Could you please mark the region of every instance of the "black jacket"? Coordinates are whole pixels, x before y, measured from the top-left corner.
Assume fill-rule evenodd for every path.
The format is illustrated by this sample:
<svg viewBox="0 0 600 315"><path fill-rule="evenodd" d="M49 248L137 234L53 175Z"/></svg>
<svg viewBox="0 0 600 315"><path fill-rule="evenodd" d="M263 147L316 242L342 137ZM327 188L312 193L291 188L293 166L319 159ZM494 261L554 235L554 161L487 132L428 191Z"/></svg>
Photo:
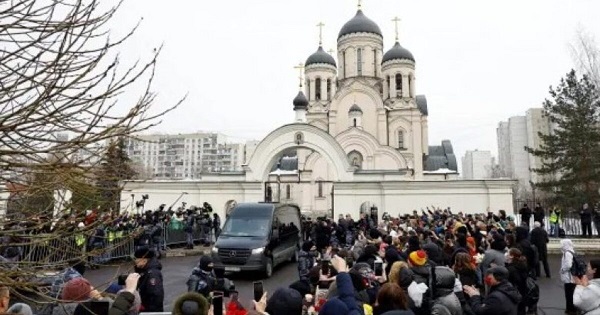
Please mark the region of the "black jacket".
<svg viewBox="0 0 600 315"><path fill-rule="evenodd" d="M128 315L131 309L134 304L135 298L134 294L127 292L120 292L110 307L108 315Z"/></svg>
<svg viewBox="0 0 600 315"><path fill-rule="evenodd" d="M533 217L534 215L534 220L543 224L544 223L545 213L543 208L542 207L538 207L536 206L534 210Z"/></svg>
<svg viewBox="0 0 600 315"><path fill-rule="evenodd" d="M588 207L589 208L585 209L582 208L579 213L580 214L581 222L586 223L591 223L592 221L592 209Z"/></svg>
<svg viewBox="0 0 600 315"><path fill-rule="evenodd" d="M540 227L541 228L535 228L531 231L530 236L530 240L531 244L535 245L540 253L546 253L547 251L547 243L549 242L548 233L544 229Z"/></svg>
<svg viewBox="0 0 600 315"><path fill-rule="evenodd" d="M490 289L488 296L484 298L479 295L471 297L470 304L473 312L477 315L513 315L517 314L518 303L520 302L522 298L519 292L508 281L504 281Z"/></svg>
<svg viewBox="0 0 600 315"><path fill-rule="evenodd" d="M136 272L140 272L141 276L138 283L138 289L141 297L142 307L144 312L163 312L164 294L163 279L161 269L162 271L162 266L156 258L151 259L143 270L136 270Z"/></svg>

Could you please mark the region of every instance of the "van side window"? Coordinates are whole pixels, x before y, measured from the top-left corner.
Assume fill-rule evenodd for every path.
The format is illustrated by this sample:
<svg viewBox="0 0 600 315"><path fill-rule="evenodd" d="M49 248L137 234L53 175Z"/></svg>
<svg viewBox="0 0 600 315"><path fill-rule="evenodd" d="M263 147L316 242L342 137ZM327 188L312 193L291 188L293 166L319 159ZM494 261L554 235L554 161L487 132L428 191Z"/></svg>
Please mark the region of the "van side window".
<svg viewBox="0 0 600 315"><path fill-rule="evenodd" d="M279 219L281 224L280 229L280 236L287 236L292 235L299 232L299 227L298 216L295 208L291 207L282 207L276 211L276 215Z"/></svg>

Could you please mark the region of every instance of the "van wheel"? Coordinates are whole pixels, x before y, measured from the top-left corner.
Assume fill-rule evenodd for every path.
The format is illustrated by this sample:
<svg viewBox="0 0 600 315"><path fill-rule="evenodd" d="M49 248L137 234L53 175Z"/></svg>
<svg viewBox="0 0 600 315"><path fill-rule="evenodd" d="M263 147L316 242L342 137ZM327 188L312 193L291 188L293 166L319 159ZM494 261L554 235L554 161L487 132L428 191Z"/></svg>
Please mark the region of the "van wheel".
<svg viewBox="0 0 600 315"><path fill-rule="evenodd" d="M265 274L266 278L270 278L272 276L273 272L273 262L272 258L269 258L265 266Z"/></svg>

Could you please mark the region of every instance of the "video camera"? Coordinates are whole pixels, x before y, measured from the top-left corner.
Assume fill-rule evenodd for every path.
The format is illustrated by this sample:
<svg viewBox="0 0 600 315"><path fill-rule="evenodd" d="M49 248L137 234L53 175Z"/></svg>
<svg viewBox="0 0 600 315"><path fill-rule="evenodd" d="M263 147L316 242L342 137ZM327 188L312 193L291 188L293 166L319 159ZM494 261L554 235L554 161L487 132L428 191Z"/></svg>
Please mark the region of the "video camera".
<svg viewBox="0 0 600 315"><path fill-rule="evenodd" d="M234 282L224 276L226 272L222 269L215 269L214 271L216 278L214 289L214 291L221 291L225 297L229 297L232 292L236 291L236 290Z"/></svg>

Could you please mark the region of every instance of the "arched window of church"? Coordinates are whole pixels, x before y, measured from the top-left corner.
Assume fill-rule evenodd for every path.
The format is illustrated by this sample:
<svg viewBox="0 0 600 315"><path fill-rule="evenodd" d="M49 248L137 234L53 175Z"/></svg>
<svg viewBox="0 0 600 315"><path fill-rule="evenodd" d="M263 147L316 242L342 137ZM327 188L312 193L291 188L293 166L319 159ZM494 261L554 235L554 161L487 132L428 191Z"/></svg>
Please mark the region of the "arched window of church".
<svg viewBox="0 0 600 315"><path fill-rule="evenodd" d="M395 77L395 82L397 94L397 96L401 96L402 94L402 74L398 73Z"/></svg>
<svg viewBox="0 0 600 315"><path fill-rule="evenodd" d="M362 168L363 161L363 157L361 153L357 151L353 150L355 151L351 151L348 155L349 162L350 162L352 166L359 170L363 169Z"/></svg>
<svg viewBox="0 0 600 315"><path fill-rule="evenodd" d="M310 81L308 78L306 81L307 93L308 99L310 102L311 92Z"/></svg>
<svg viewBox="0 0 600 315"><path fill-rule="evenodd" d="M388 89L388 95L386 95L383 97L388 98L392 97L391 96L390 83L390 76L388 76L390 75L386 76L386 82Z"/></svg>
<svg viewBox="0 0 600 315"><path fill-rule="evenodd" d="M324 182L320 181L318 183L318 197L320 198L324 197L323 192L323 183Z"/></svg>
<svg viewBox="0 0 600 315"><path fill-rule="evenodd" d="M398 133L398 147L399 149L403 149L405 148L404 137L404 132L403 130L399 130Z"/></svg>
<svg viewBox="0 0 600 315"><path fill-rule="evenodd" d="M318 100L316 101L321 100L321 79L319 78L318 77L315 81L315 99Z"/></svg>
<svg viewBox="0 0 600 315"><path fill-rule="evenodd" d="M360 76L362 75L362 50L363 49L359 48L357 50L357 75Z"/></svg>
<svg viewBox="0 0 600 315"><path fill-rule="evenodd" d="M291 199L291 187L288 183L286 186L286 198L287 200Z"/></svg>
<svg viewBox="0 0 600 315"><path fill-rule="evenodd" d="M357 120L355 117L353 120L353 127L357 127Z"/></svg>
<svg viewBox="0 0 600 315"><path fill-rule="evenodd" d="M329 101L332 97L331 93L332 89L332 84L331 79L327 79L327 98Z"/></svg>

